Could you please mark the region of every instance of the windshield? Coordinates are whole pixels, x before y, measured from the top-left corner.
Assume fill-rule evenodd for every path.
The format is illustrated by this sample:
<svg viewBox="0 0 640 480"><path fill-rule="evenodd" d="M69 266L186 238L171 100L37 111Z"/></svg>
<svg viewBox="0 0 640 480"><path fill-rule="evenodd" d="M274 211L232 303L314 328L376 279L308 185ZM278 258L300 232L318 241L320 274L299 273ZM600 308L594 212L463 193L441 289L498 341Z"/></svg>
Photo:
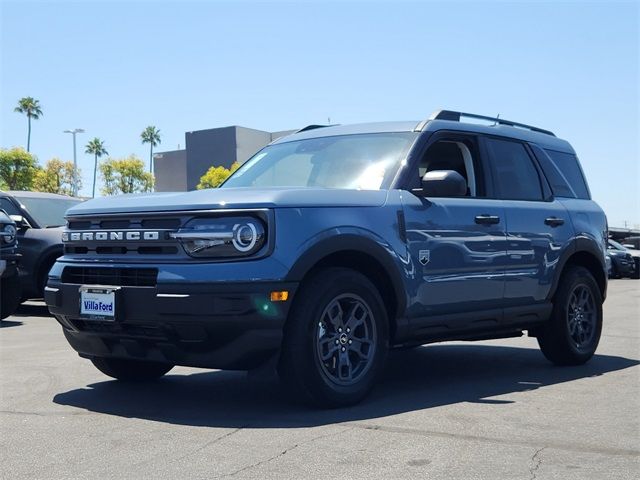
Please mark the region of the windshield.
<svg viewBox="0 0 640 480"><path fill-rule="evenodd" d="M376 190L388 187L417 135L412 132L390 133L360 134L316 138L287 142L268 146L259 152L240 167L221 187L318 187L348 189Z"/></svg>
<svg viewBox="0 0 640 480"><path fill-rule="evenodd" d="M609 240L609 248L626 251L628 249L619 243L613 240Z"/></svg>
<svg viewBox="0 0 640 480"><path fill-rule="evenodd" d="M67 210L81 202L81 200L70 198L44 198L24 197L15 195L15 197L26 209L36 221L41 228L55 227L65 225L64 215Z"/></svg>

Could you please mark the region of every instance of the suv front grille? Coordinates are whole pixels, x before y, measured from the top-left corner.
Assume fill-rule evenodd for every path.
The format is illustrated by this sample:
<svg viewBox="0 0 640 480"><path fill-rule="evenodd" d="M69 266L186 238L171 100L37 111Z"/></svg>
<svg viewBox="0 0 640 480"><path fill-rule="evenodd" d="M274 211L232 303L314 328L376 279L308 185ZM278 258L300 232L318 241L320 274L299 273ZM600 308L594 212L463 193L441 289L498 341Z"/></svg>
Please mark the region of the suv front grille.
<svg viewBox="0 0 640 480"><path fill-rule="evenodd" d="M97 285L122 286L147 287L155 287L157 283L157 277L158 271L154 268L118 268L96 267L65 267L62 276L62 283Z"/></svg>
<svg viewBox="0 0 640 480"><path fill-rule="evenodd" d="M65 233L64 248L65 255L88 257L125 256L171 256L183 254L178 241L169 235L178 230L188 219L186 215L168 216L149 216L133 214L131 218L122 218L98 217L90 219L76 218L69 218L68 227ZM137 237L129 238L125 236L133 232ZM144 238L148 234L153 234L152 238Z"/></svg>

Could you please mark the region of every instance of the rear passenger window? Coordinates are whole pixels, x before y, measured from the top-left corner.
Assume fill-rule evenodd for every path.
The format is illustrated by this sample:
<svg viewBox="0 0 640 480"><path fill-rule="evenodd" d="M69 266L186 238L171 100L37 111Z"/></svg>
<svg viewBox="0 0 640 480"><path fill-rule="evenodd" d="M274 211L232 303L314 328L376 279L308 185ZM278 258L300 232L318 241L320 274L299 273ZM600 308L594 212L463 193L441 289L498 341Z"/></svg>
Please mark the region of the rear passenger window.
<svg viewBox="0 0 640 480"><path fill-rule="evenodd" d="M4 197L0 197L0 209L4 209L8 216L9 215L21 215L21 213L17 208L8 198Z"/></svg>
<svg viewBox="0 0 640 480"><path fill-rule="evenodd" d="M569 182L546 152L538 146L534 144L530 144L531 147L545 176L548 181L554 196L569 198L578 198L576 193L573 190Z"/></svg>
<svg viewBox="0 0 640 480"><path fill-rule="evenodd" d="M543 200L543 194L538 173L531 159L524 146L517 142L487 138L487 145L496 176L497 191L499 198L515 200Z"/></svg>
<svg viewBox="0 0 640 480"><path fill-rule="evenodd" d="M562 173L565 178L578 198L583 199L590 199L590 195L583 175L579 165L577 157L573 154L549 150L545 150L551 158L556 166Z"/></svg>

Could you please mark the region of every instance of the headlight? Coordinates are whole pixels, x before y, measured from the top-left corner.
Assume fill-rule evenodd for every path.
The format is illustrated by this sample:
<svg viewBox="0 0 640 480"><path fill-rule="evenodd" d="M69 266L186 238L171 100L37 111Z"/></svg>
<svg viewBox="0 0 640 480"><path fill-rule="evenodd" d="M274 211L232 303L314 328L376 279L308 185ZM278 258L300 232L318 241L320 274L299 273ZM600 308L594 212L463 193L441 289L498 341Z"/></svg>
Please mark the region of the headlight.
<svg viewBox="0 0 640 480"><path fill-rule="evenodd" d="M257 218L247 216L243 217L199 218L190 221L177 232L169 235L179 240L189 255L193 257L204 258L223 258L251 256L261 250L265 243L266 237L266 230L262 221Z"/></svg>
<svg viewBox="0 0 640 480"><path fill-rule="evenodd" d="M16 237L16 227L10 224L5 226L3 230L0 233L4 242L8 244L14 242Z"/></svg>

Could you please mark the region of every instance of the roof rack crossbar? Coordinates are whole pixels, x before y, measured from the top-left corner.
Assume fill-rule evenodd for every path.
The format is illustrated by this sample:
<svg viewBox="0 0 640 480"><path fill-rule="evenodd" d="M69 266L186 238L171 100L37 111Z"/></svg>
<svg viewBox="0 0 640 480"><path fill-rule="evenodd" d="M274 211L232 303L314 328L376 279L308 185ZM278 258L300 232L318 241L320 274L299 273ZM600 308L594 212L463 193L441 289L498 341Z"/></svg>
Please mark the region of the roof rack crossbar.
<svg viewBox="0 0 640 480"><path fill-rule="evenodd" d="M461 117L464 117L494 122L496 124L504 125L514 127L522 128L541 133L553 136L556 136L553 132L541 128L496 117L492 117L469 113L446 110L440 110L435 112L425 121L421 123L416 127L422 129L426 124L428 120L444 120L460 122Z"/></svg>
<svg viewBox="0 0 640 480"><path fill-rule="evenodd" d="M316 129L320 128L324 128L329 126L330 125L326 125L310 124L312 125L308 125L296 131L295 133L298 133Z"/></svg>

